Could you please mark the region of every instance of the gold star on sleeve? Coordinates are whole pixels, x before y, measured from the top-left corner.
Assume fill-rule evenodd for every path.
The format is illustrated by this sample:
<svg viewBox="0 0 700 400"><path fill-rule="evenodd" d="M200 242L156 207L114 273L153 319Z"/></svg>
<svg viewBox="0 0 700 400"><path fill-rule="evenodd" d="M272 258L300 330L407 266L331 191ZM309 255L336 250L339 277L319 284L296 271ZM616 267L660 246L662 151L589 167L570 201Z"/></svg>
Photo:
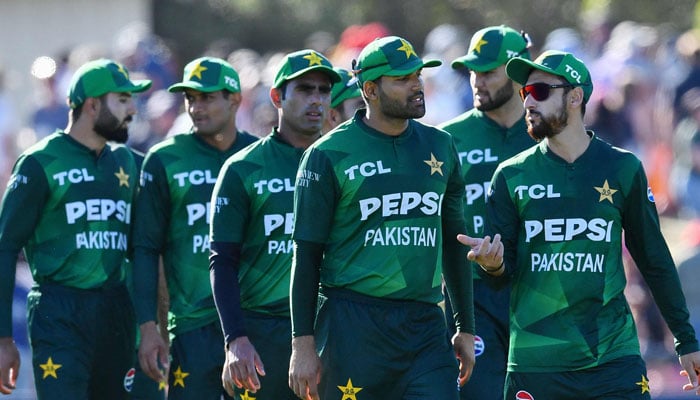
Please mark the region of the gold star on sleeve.
<svg viewBox="0 0 700 400"><path fill-rule="evenodd" d="M208 68L200 64L196 64L198 65L191 71L189 78L190 80L196 76L200 81L202 78L202 72L206 71Z"/></svg>
<svg viewBox="0 0 700 400"><path fill-rule="evenodd" d="M120 166L119 170L120 171L114 174L117 178L119 181L119 187L124 186L129 187L129 183L128 178L129 180L129 175L125 173L125 172L121 166Z"/></svg>
<svg viewBox="0 0 700 400"><path fill-rule="evenodd" d="M40 367L43 371L43 375L42 379L45 379L50 376L56 379L58 378L57 375L57 370L62 367L62 364L54 364L51 357L50 356L45 364L41 364L39 365Z"/></svg>
<svg viewBox="0 0 700 400"><path fill-rule="evenodd" d="M601 202L604 200L608 200L612 205L613 201L613 194L614 194L619 190L610 188L607 180L605 180L603 186L601 187L594 187L595 190L600 193L599 202Z"/></svg>
<svg viewBox="0 0 700 400"><path fill-rule="evenodd" d="M343 398L342 396L341 400L357 400L356 397L357 393L361 391L364 388L358 387L354 387L352 382L350 378L349 378L347 383L346 386L337 386L339 390L343 393Z"/></svg>
<svg viewBox="0 0 700 400"><path fill-rule="evenodd" d="M401 41L402 45L398 48L397 47L397 51L401 51L405 52L407 60L411 55L415 55L417 58L417 55L414 50L412 46L407 42L405 40L401 39Z"/></svg>
<svg viewBox="0 0 700 400"><path fill-rule="evenodd" d="M245 393L239 397L241 397L241 400L256 400L256 398L250 395L248 390L245 390Z"/></svg>
<svg viewBox="0 0 700 400"><path fill-rule="evenodd" d="M644 375L641 376L641 380L640 382L636 382L636 386L637 385L641 387L641 393L649 392L650 393L649 385L649 381L648 380Z"/></svg>
<svg viewBox="0 0 700 400"><path fill-rule="evenodd" d="M424 160L424 164L425 162L429 167L430 165L430 175L432 176L433 174L437 172L438 173L442 176L444 176L442 171L441 168L444 163L445 162L439 161L437 160L433 153L430 154L431 157L430 160Z"/></svg>
<svg viewBox="0 0 700 400"><path fill-rule="evenodd" d="M185 384L184 379L191 373L184 372L182 371L181 366L178 366L177 370L173 372L174 379L173 386L174 387L179 385L184 388Z"/></svg>
<svg viewBox="0 0 700 400"><path fill-rule="evenodd" d="M309 60L309 64L308 66L318 65L322 65L322 59L317 53L313 52L310 53L302 58Z"/></svg>

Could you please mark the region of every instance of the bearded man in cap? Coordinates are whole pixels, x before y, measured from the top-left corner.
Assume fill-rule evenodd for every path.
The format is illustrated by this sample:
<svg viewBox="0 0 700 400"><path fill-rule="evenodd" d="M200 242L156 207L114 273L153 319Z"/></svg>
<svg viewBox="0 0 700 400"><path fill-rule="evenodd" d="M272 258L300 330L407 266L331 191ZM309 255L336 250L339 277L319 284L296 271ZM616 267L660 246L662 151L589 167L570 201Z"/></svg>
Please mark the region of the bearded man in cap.
<svg viewBox="0 0 700 400"><path fill-rule="evenodd" d="M194 124L190 132L174 136L152 147L144 159L135 211L134 233L133 282L136 312L140 330L139 361L143 372L158 382L165 380L163 371L169 369L168 384L168 399L219 399L225 393L221 385L220 374L225 355L220 327L209 280L209 210L212 192L219 170L228 157L257 140L255 136L237 129L235 119L241 100L239 75L229 63L218 58L201 57L185 65L182 81L171 86L168 91L184 93L185 107ZM162 257L170 302L168 330L172 339L170 363L168 347L159 332L157 322L158 257Z"/></svg>
<svg viewBox="0 0 700 400"><path fill-rule="evenodd" d="M287 375L291 349L291 326L289 306L289 291L292 256L291 229L293 221L294 183L299 162L305 149L321 136L323 125L330 107L332 85L341 79L325 56L315 51L306 49L287 54L280 63L269 97L278 112L278 124L269 135L231 157L222 168L212 196L211 245L210 263L213 292L223 329L227 355L222 377L225 390L236 398L264 400L293 400L298 398L289 388Z"/></svg>
<svg viewBox="0 0 700 400"><path fill-rule="evenodd" d="M461 163L462 174L466 185L465 219L467 223L467 234L474 237L483 235L486 210L486 198L491 177L499 163L536 143L528 136L522 104L518 94L521 85L508 78L505 71L505 64L512 58L517 56L529 58L529 37L506 25L485 27L472 36L467 54L452 61L452 68L469 73L474 108L453 119L438 126L453 135ZM474 307L476 327L475 348L476 362L471 380L460 391L460 398L465 399L495 400L502 399L502 390L505 377L508 349L508 305L510 294L507 285L495 289L474 273ZM451 321L452 309L449 297L446 297L446 318ZM471 263L476 273L478 265Z"/></svg>
<svg viewBox="0 0 700 400"><path fill-rule="evenodd" d="M138 168L130 150L117 142L126 142L128 125L136 111L132 94L148 90L151 81L131 81L127 69L112 60L100 59L83 64L73 75L68 95L70 109L69 124L28 149L17 160L0 209L0 393L9 394L14 390L19 368L19 355L12 339L12 296L15 280L15 268L18 252L23 248L35 282L28 296L28 324L37 399L126 399L128 395L123 382L133 363L135 337L133 308L124 280L124 265L130 233L131 209L136 191Z"/></svg>
<svg viewBox="0 0 700 400"><path fill-rule="evenodd" d="M309 147L302 158L296 181L293 238L295 247L291 282L292 350L289 377L290 386L299 397L305 399L355 398L356 394L372 399L458 399L458 386L469 378L474 361L472 290L472 270L466 264L466 252L455 238L464 227L464 185L452 137L444 131L414 121L425 114L422 68L440 66L440 61L422 61L408 41L394 35L376 40L365 47L353 67L367 107L356 112L351 122L344 123ZM440 303L442 274L453 299L457 332L450 343Z"/></svg>
<svg viewBox="0 0 700 400"><path fill-rule="evenodd" d="M700 353L674 263L660 228L653 195L640 160L633 154L602 141L583 124L585 108L593 89L590 73L583 62L570 53L550 50L533 61L518 57L507 62L506 74L523 86L520 93L526 112L528 132L539 144L501 163L493 176L487 204L487 225L483 239L460 235L460 242L472 247L468 257L479 264L484 276L512 283L510 306L510 346L504 398L561 399L600 399L605 398L650 399L650 384L640 350L633 318L623 292L626 284L622 255L624 243L649 287L665 321L676 339L676 348L683 370L689 381L683 388L700 394L697 375L700 371Z"/></svg>
<svg viewBox="0 0 700 400"><path fill-rule="evenodd" d="M340 76L342 80L334 84L331 93L331 106L324 124L324 132L330 131L341 123L350 119L358 109L366 107L364 101L361 95L360 89L357 83L357 79L346 69L338 67L333 68Z"/></svg>

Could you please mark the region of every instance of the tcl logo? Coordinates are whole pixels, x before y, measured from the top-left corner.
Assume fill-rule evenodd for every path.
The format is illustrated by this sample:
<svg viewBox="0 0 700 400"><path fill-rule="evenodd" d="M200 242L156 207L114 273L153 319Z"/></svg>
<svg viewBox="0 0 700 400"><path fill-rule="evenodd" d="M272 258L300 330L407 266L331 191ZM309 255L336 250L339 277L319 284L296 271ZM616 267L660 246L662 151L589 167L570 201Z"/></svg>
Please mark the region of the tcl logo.
<svg viewBox="0 0 700 400"><path fill-rule="evenodd" d="M517 400L534 400L534 396L532 396L529 392L521 390L517 392L515 397L516 399Z"/></svg>

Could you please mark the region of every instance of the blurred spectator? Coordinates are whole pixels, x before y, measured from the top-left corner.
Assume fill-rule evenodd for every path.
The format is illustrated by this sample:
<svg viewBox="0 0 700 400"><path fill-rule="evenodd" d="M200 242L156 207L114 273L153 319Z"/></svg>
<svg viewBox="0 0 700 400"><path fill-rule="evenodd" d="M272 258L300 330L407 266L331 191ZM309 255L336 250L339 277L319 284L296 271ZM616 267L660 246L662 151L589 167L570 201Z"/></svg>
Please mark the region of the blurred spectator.
<svg viewBox="0 0 700 400"><path fill-rule="evenodd" d="M3 192L10 175L12 167L17 156L15 137L19 128L19 122L13 105L13 101L6 92L6 78L4 69L0 66L0 189Z"/></svg>
<svg viewBox="0 0 700 400"><path fill-rule="evenodd" d="M57 129L66 127L68 122L68 113L69 109L66 99L65 92L60 92L57 83L56 77L61 70L65 69L67 60L57 60L51 57L45 56L40 56L33 61L31 68L31 73L38 83L35 103L37 107L31 115L31 127L34 132L36 141L52 133Z"/></svg>
<svg viewBox="0 0 700 400"><path fill-rule="evenodd" d="M681 103L684 94L693 88L700 87L700 29L691 29L680 35L676 42L676 49L678 53L686 63L687 67L687 72L685 77L677 87L675 92L674 103L674 109L677 115L677 121L687 116L686 111Z"/></svg>

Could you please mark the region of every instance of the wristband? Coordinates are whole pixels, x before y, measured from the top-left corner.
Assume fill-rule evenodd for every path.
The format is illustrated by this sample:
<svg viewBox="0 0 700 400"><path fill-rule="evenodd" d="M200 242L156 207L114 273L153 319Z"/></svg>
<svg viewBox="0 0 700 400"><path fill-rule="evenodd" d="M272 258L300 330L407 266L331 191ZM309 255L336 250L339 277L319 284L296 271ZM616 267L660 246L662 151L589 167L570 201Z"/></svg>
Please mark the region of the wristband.
<svg viewBox="0 0 700 400"><path fill-rule="evenodd" d="M503 268L504 268L504 260L502 260L501 264L496 268L488 268L480 264L479 265L483 271L484 271L487 273L492 274L499 271Z"/></svg>

